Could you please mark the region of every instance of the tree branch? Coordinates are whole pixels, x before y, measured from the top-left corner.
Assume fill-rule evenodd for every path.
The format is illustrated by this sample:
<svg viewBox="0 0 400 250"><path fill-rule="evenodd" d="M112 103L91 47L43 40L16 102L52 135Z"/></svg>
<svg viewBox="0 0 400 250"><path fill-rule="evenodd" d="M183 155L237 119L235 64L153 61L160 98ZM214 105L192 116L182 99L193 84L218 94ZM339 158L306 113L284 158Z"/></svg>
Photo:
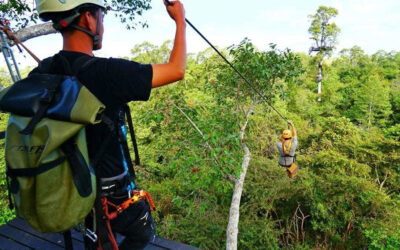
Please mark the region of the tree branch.
<svg viewBox="0 0 400 250"><path fill-rule="evenodd" d="M389 176L388 172L387 174L386 172L384 179L380 184L380 186L379 190L383 190L382 189Z"/></svg>
<svg viewBox="0 0 400 250"><path fill-rule="evenodd" d="M196 130L202 137L205 141L205 142L204 146L210 150L212 153L213 149L209 144L207 140L205 139L205 135L203 133L198 127L184 111L174 103L173 102L173 106L179 110L182 114ZM219 164L218 157L217 157L215 153L213 156L214 157L214 161L218 166Z"/></svg>
<svg viewBox="0 0 400 250"><path fill-rule="evenodd" d="M51 23L42 23L44 24L40 24L27 27L16 32L15 33L16 37L22 42L24 42L33 38L46 35L51 34L57 33L57 31L53 28ZM16 45L14 43L14 42L9 40L8 43L9 41L10 46Z"/></svg>

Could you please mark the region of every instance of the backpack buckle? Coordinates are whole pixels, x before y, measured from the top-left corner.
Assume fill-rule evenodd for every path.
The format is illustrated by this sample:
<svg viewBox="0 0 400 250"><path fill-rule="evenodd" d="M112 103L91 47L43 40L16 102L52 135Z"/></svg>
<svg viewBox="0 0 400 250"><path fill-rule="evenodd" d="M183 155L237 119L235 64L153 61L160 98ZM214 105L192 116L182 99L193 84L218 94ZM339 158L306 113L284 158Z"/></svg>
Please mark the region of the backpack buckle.
<svg viewBox="0 0 400 250"><path fill-rule="evenodd" d="M84 236L85 236L91 240L93 242L97 242L98 239L97 234L90 230L91 229L86 228L84 232Z"/></svg>
<svg viewBox="0 0 400 250"><path fill-rule="evenodd" d="M88 238L93 242L97 242L98 238L97 234L83 225L82 224L78 224L75 228L77 230L81 232L82 232L83 236Z"/></svg>

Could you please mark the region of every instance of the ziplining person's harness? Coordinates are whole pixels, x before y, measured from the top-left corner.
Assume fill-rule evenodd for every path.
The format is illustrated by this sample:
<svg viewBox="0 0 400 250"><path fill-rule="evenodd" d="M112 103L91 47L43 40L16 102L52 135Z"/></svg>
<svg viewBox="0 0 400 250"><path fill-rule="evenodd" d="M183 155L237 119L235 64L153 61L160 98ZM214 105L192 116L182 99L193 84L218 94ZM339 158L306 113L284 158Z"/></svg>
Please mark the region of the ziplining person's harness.
<svg viewBox="0 0 400 250"><path fill-rule="evenodd" d="M289 158L293 158L293 162L295 162L296 157L295 153L294 155L290 155L290 151L292 146L292 137L289 141L289 143L287 147L283 141L282 144L282 151L284 155L282 156L284 160L285 164L284 165L285 167L289 167L290 165L286 163L286 159Z"/></svg>
<svg viewBox="0 0 400 250"><path fill-rule="evenodd" d="M286 147L284 140L282 143L282 148L283 156L281 156L283 159L285 164L281 166L283 166L287 168L288 177L293 178L297 175L298 169L298 167L296 163L296 154L291 155L290 152L292 146L292 142L293 138L291 138L288 145ZM292 158L293 160L291 164L287 164L286 161L287 158Z"/></svg>
<svg viewBox="0 0 400 250"><path fill-rule="evenodd" d="M0 108L7 112L11 112L8 128L5 134L6 140L7 185L9 190L10 209L14 206L10 197L13 193L18 214L24 218L37 230L43 232L64 232L64 237L66 249L72 249L71 227L76 226L84 232L86 248L101 249L118 249L111 227L110 221L140 200L145 200L149 205L152 212L155 208L152 198L147 191L135 189L133 182L135 174L126 136L125 117L126 115L135 155L135 166L140 164L139 154L134 132L129 106L125 105L119 114L117 121L113 121L103 114L104 106L83 86L74 77L94 63L96 58L78 58L72 66L60 54L50 59L40 62L38 69L40 73L31 75L27 78L17 82L0 93ZM73 213L78 218L70 218L71 225L62 223L62 217L57 217L61 222L54 222L55 219L45 213L41 219L34 218L30 211L36 211L37 203L36 199L31 200L26 204L23 197L35 197L41 189L32 189L30 183L38 183L46 188L45 183L55 177L61 177L65 180L58 180L63 183L72 177L74 184L70 185L56 197L58 206L62 206L65 197L61 195L66 193L73 204L69 204L72 210L80 205L81 199L89 210L93 208L93 201L95 197L94 210L86 219L86 224L92 224L92 230L81 224L76 225L85 214L83 209ZM93 173L102 157L112 136L118 136L124 157L125 172L118 176L102 179ZM110 132L93 158L88 161L86 145L85 129L83 124L103 122ZM51 74L54 58L62 62L65 75L55 75ZM120 204L113 204L108 197L117 196L124 193L127 199ZM41 140L44 146L32 146L38 136L44 135L45 139ZM75 129L62 138L64 129L68 130L71 125ZM31 153L40 153L42 157L36 158L29 157ZM87 116L81 110L87 113L89 121L83 121L79 116ZM7 35L19 42L8 28ZM61 136L61 145L57 146L57 141L52 140ZM18 152L21 157L13 157L14 154L8 152ZM53 159L57 153L61 157L51 161L45 159ZM46 128L46 133L41 132L40 127ZM16 143L22 143L21 146L12 146ZM64 167L68 167L68 172L63 171ZM93 246L91 242L97 242L97 246ZM49 153L45 149L54 150ZM60 216L56 210L54 215ZM23 141L30 143L25 146ZM7 183L10 177L12 183ZM80 131L77 135L73 131ZM44 211L49 204L44 206ZM91 99L89 103L84 102ZM97 189L97 193L92 192Z"/></svg>

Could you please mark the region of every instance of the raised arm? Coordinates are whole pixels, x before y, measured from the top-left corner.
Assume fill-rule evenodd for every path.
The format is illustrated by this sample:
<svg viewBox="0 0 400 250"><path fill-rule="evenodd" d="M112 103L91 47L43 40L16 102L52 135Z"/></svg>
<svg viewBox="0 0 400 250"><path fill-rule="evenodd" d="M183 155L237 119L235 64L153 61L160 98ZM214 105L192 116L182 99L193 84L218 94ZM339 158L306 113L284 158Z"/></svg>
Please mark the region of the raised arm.
<svg viewBox="0 0 400 250"><path fill-rule="evenodd" d="M169 62L164 64L156 64L152 65L153 71L152 87L155 88L183 79L184 77L186 66L186 30L185 13L184 8L182 3L178 1L170 1L171 5L169 5L164 1L166 7L169 14L176 24L176 31L173 49L172 49L170 57Z"/></svg>
<svg viewBox="0 0 400 250"><path fill-rule="evenodd" d="M297 135L293 122L289 121L288 122L289 126L290 125L292 132L293 137L297 137Z"/></svg>

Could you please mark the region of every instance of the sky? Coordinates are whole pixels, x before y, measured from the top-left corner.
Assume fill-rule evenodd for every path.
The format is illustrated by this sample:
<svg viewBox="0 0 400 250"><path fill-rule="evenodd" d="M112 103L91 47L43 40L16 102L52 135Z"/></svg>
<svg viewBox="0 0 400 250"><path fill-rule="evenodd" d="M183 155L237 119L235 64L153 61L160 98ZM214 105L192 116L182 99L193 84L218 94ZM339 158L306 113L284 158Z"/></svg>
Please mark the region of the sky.
<svg viewBox="0 0 400 250"><path fill-rule="evenodd" d="M257 0L248 0L244 1L234 0L182 0L186 13L186 18L215 45L220 48L239 43L243 38L248 37L260 49L267 49L269 43L276 43L280 49L289 48L296 52L307 52L313 42L309 39L308 29L310 25L308 15L314 14L320 5L337 8L340 14L332 20L342 29L338 37L337 51L357 45L361 47L367 54L372 54L381 49L387 51L400 51L399 45L400 37L400 0ZM149 28L138 28L134 30L126 30L124 25L110 14L105 17L105 31L103 43L103 48L95 53L96 56L107 57L116 57L129 56L134 45L147 41L159 45L168 39L173 40L175 32L175 24L167 13L162 0L152 0L152 9L144 13L142 19L148 22ZM28 41L24 44L42 59L57 53L61 49L62 43L60 34L53 34ZM188 52L200 52L209 46L187 25L187 46ZM15 50L18 62L21 67L37 64L26 53L21 54ZM5 65L4 58L0 57L0 67Z"/></svg>

